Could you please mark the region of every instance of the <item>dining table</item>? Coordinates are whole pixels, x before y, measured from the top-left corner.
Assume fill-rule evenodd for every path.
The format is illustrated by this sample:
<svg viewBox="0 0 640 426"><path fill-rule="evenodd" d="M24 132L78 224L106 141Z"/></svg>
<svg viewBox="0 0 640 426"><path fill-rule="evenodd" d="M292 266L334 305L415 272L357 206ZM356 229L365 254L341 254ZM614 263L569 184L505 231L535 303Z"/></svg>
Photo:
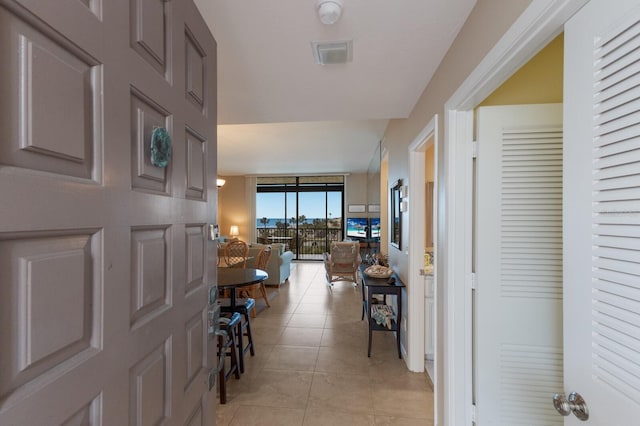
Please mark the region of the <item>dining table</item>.
<svg viewBox="0 0 640 426"><path fill-rule="evenodd" d="M236 303L236 293L235 289L258 284L264 281L268 278L267 272L263 270L254 268L240 268L218 267L217 270L217 274L218 278L217 283L219 290L230 289L230 307L235 309Z"/></svg>

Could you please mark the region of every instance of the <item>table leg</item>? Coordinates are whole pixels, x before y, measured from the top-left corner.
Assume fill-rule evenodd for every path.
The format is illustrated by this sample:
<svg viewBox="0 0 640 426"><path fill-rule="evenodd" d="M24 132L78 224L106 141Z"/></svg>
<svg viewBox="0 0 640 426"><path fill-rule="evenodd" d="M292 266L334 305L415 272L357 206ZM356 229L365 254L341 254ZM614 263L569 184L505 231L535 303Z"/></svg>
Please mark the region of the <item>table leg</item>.
<svg viewBox="0 0 640 426"><path fill-rule="evenodd" d="M372 339L372 326L371 311L372 295L371 290L368 286L366 290L367 292L367 303L366 310L367 308L368 330L368 357L372 356L371 355Z"/></svg>
<svg viewBox="0 0 640 426"><path fill-rule="evenodd" d="M396 336L397 340L397 349L399 358L402 359L401 350L401 331L402 309L402 294L400 290L397 295L397 300L398 312L396 324L397 324Z"/></svg>
<svg viewBox="0 0 640 426"><path fill-rule="evenodd" d="M231 289L230 296L230 306L232 309L236 307L236 289L232 287Z"/></svg>

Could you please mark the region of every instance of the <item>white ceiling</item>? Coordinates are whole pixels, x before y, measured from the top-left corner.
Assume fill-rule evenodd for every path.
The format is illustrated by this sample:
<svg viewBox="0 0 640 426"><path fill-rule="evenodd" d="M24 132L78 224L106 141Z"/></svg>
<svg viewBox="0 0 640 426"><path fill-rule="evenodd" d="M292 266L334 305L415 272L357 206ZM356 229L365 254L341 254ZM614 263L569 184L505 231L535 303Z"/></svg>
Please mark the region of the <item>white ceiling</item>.
<svg viewBox="0 0 640 426"><path fill-rule="evenodd" d="M365 172L389 120L408 116L475 3L475 0L344 0L343 16L336 24L328 26L321 23L316 13L316 0L194 0L218 43L218 169L219 175ZM353 61L346 64L321 66L314 63L311 47L311 41L353 40Z"/></svg>

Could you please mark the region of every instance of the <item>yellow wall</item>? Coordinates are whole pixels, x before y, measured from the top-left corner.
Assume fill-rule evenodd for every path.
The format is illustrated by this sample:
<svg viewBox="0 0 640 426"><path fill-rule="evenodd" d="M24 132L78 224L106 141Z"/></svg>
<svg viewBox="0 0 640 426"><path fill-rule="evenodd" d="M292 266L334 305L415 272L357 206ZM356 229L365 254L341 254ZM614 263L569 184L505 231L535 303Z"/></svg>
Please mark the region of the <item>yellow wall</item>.
<svg viewBox="0 0 640 426"><path fill-rule="evenodd" d="M432 136L427 142L429 146L425 151L425 231L425 249L430 248L430 251L433 251L434 241L433 234L433 220L435 216L433 197L433 187L435 172L435 148L434 139Z"/></svg>
<svg viewBox="0 0 640 426"><path fill-rule="evenodd" d="M246 241L250 234L248 226L249 226L250 213L246 201L247 197L246 192L246 178L242 176L235 176L231 177L224 177L226 181L225 185L218 190L219 212L218 217L221 236L229 236L230 225L238 225L240 233L239 238Z"/></svg>
<svg viewBox="0 0 640 426"><path fill-rule="evenodd" d="M559 103L563 102L563 71L564 37L560 34L526 64L482 102L479 106L513 105L522 104Z"/></svg>
<svg viewBox="0 0 640 426"><path fill-rule="evenodd" d="M434 171L435 161L434 157L435 147L432 143L425 151L425 182L434 182Z"/></svg>

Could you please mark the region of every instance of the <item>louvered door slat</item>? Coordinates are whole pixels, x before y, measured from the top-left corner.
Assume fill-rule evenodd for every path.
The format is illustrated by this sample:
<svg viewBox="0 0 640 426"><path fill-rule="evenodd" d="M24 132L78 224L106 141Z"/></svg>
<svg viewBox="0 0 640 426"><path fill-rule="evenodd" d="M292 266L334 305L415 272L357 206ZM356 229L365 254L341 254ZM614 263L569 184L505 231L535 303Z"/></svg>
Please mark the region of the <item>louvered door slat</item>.
<svg viewBox="0 0 640 426"><path fill-rule="evenodd" d="M595 232L598 232L594 237L594 248L599 247L603 247L616 248L635 251L638 250L640 251L640 242L638 238L629 237L623 236L624 237L619 237L604 235L599 234L599 232L598 228L595 228ZM595 263L599 260L595 259L594 258L593 262Z"/></svg>
<svg viewBox="0 0 640 426"><path fill-rule="evenodd" d="M594 336L594 352L593 356L601 363L598 367L605 367L605 370L610 370L610 364L616 365L618 372L624 371L628 372L620 377L612 378L626 382L627 384L637 388L640 381L638 378L638 368L632 357L637 348L628 348L624 333L617 334L622 337L620 342L600 334ZM608 334L614 334L613 332Z"/></svg>
<svg viewBox="0 0 640 426"><path fill-rule="evenodd" d="M606 203L596 203L592 208L595 213L611 214L615 214L627 212L640 212L640 201L635 199L631 200L615 201L610 201ZM601 220L596 218L595 221ZM632 218L629 220L633 220Z"/></svg>
<svg viewBox="0 0 640 426"><path fill-rule="evenodd" d="M594 146L602 146L607 145L612 143L616 143L621 141L633 139L636 134L637 136L640 126L635 122L629 121L625 124L628 126L619 126L621 130L613 133L608 134L602 133L598 137L594 139Z"/></svg>
<svg viewBox="0 0 640 426"><path fill-rule="evenodd" d="M611 119L625 114L632 113L633 109L629 103L634 100L633 89L638 86L638 81L636 79L640 80L640 77L636 77L633 81L629 80L625 81L626 91L622 87L614 86L605 93L600 96L600 100L595 110L598 115L596 123L601 124L607 123Z"/></svg>
<svg viewBox="0 0 640 426"><path fill-rule="evenodd" d="M627 237L640 238L640 227L636 226L627 226L611 225L607 225L600 224L598 227L598 234L603 235L621 237Z"/></svg>
<svg viewBox="0 0 640 426"><path fill-rule="evenodd" d="M637 222L634 221L632 217L625 216L610 215L606 216L599 215L593 218L594 224L603 224L626 225L637 225Z"/></svg>
<svg viewBox="0 0 640 426"><path fill-rule="evenodd" d="M621 188L623 189L636 188L638 183L640 176L622 176L617 178L602 179L596 184L594 184L594 189L600 191L612 191L617 190ZM636 197L630 197L630 199L636 199ZM640 167L639 163L636 167Z"/></svg>
<svg viewBox="0 0 640 426"><path fill-rule="evenodd" d="M600 150L599 157L606 157L617 154L623 153L634 150L640 147L640 140L636 139L629 139L631 140L620 141L611 144L605 145L600 145ZM635 170L638 172L638 169Z"/></svg>
<svg viewBox="0 0 640 426"><path fill-rule="evenodd" d="M596 192L593 197L594 202L620 201L629 200L638 200L639 196L637 188L630 187L626 187L621 189L610 189Z"/></svg>
<svg viewBox="0 0 640 426"><path fill-rule="evenodd" d="M596 165L598 169L602 169L606 168L615 167L632 163L636 163L640 162L640 149L637 147L630 147L630 150L613 155L609 154L609 152L605 151L601 152L597 151L595 160L598 161ZM640 112L637 117L640 121Z"/></svg>
<svg viewBox="0 0 640 426"><path fill-rule="evenodd" d="M627 176L633 176L639 172L639 168L638 164L633 163L629 164L618 166L608 169L600 170L594 173L595 180L599 182L609 178L613 178Z"/></svg>
<svg viewBox="0 0 640 426"><path fill-rule="evenodd" d="M639 85L640 85L640 64L634 63L629 67L624 69L605 81L602 82L601 91L594 99L594 101L597 105L595 111L598 114L604 111L605 109L601 104L610 98L618 96Z"/></svg>
<svg viewBox="0 0 640 426"><path fill-rule="evenodd" d="M608 285L609 285L615 288L615 283L629 288L630 289L637 288L639 283L638 278L639 277L619 272L608 270L596 270L593 274L595 281L592 287L602 290L606 290ZM627 308L633 311L633 309L636 305L636 300L640 300L640 299L636 299L628 302Z"/></svg>
<svg viewBox="0 0 640 426"><path fill-rule="evenodd" d="M609 304L601 304L599 308L599 316L603 318L615 318L625 322L628 324L632 324L638 322L640 319L639 315ZM627 324L627 329L633 333L633 327ZM639 371L638 366L633 367Z"/></svg>
<svg viewBox="0 0 640 426"><path fill-rule="evenodd" d="M598 247L593 250L593 255L604 258L614 258L630 262L637 262L638 256L636 252L632 250L622 250L613 248L603 247Z"/></svg>
<svg viewBox="0 0 640 426"><path fill-rule="evenodd" d="M616 69L614 74L613 72L607 76L601 75L601 80L599 83L599 89L604 92L601 94L596 94L593 99L596 105L593 106L597 108L597 104L612 96L611 91L615 97L616 89L611 88L618 87L622 88L622 84L637 74L640 69L640 64L634 62L625 67Z"/></svg>
<svg viewBox="0 0 640 426"><path fill-rule="evenodd" d="M633 61L633 55L640 45L637 36L640 27L637 23L633 23L628 27L604 36L594 46L598 55L598 79L601 80L623 68Z"/></svg>
<svg viewBox="0 0 640 426"><path fill-rule="evenodd" d="M598 116L594 124L598 125L598 132L604 136L611 134L619 136L619 141L629 137L628 128L637 124L640 118L640 113L631 105L624 105L624 106ZM625 137L620 137L621 133Z"/></svg>

